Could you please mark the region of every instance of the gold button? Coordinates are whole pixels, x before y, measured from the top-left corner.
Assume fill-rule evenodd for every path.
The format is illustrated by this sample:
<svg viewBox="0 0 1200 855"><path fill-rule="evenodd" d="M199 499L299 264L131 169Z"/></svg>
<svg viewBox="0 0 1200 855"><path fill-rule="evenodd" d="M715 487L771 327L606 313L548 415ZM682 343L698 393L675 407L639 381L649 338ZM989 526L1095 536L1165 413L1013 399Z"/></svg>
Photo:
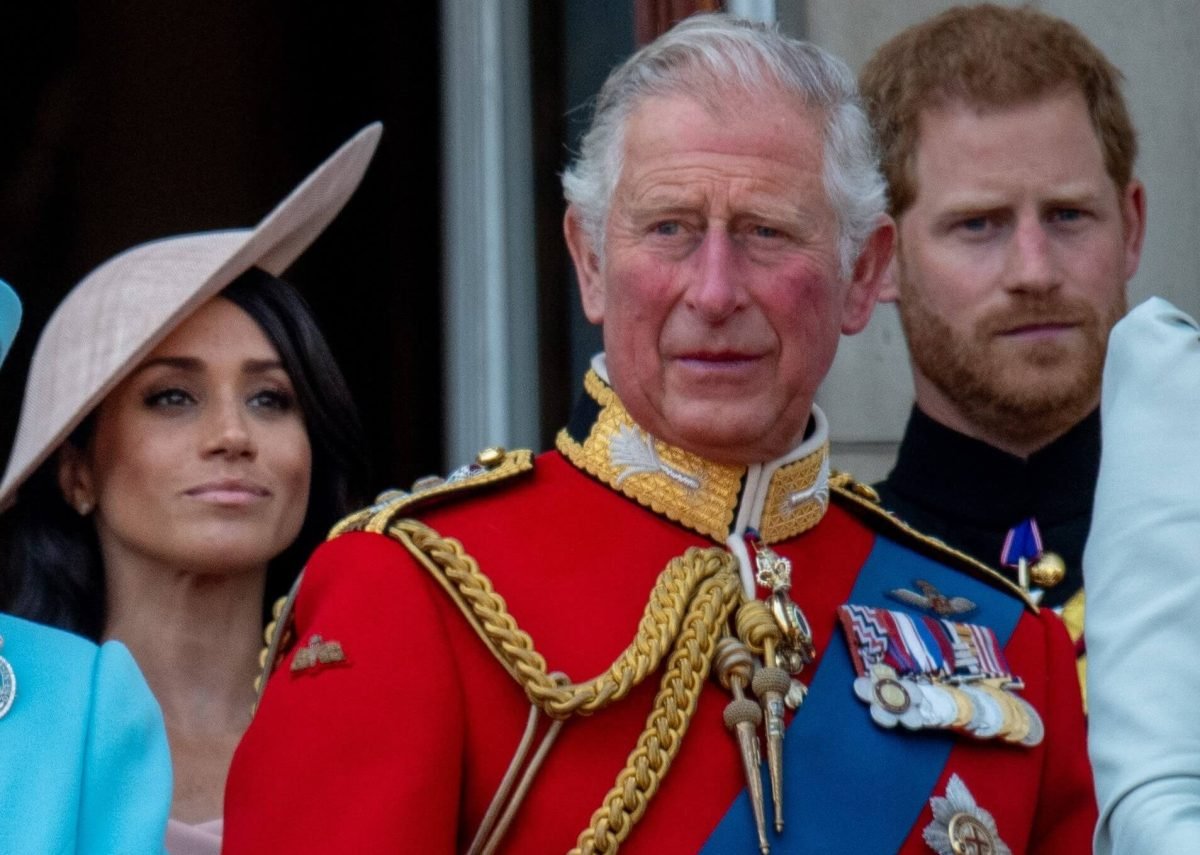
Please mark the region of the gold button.
<svg viewBox="0 0 1200 855"><path fill-rule="evenodd" d="M1030 569L1031 580L1040 587L1047 588L1057 585L1065 578L1066 568L1064 560L1054 552L1046 552L1039 560L1034 563Z"/></svg>
<svg viewBox="0 0 1200 855"><path fill-rule="evenodd" d="M502 463L506 455L506 450L500 446L493 446L484 449L477 454L476 462L488 469L493 469Z"/></svg>

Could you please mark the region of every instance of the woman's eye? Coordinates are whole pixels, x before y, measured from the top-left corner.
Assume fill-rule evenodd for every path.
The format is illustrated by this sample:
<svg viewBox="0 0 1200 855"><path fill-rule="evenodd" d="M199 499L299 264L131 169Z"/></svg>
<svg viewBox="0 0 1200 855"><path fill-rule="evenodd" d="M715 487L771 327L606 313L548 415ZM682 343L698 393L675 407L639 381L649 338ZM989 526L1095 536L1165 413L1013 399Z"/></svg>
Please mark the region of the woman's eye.
<svg viewBox="0 0 1200 855"><path fill-rule="evenodd" d="M179 388L169 388L149 393L144 400L145 405L149 407L182 407L195 403L196 399L186 390Z"/></svg>
<svg viewBox="0 0 1200 855"><path fill-rule="evenodd" d="M286 390L268 389L255 393L249 400L250 406L257 408L270 409L282 411L288 411L294 406L295 400L294 395Z"/></svg>

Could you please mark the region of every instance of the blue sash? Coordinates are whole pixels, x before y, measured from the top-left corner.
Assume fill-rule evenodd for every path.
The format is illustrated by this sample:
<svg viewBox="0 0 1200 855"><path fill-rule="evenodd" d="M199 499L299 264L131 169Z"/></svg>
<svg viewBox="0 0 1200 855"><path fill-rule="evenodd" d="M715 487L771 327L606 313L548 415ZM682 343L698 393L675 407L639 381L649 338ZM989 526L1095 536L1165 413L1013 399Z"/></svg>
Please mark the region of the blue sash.
<svg viewBox="0 0 1200 855"><path fill-rule="evenodd" d="M836 626L805 701L790 725L785 739L784 834L775 836L771 824L770 788L764 767L764 792L767 797L768 838L774 853L850 852L859 853L886 853L898 851L928 801L956 741L962 737L943 731L908 731L901 727L890 730L875 725L866 706L853 695L852 684L856 676L842 629ZM895 588L913 588L914 579L924 579L949 596L964 596L976 603L978 609L958 619L991 627L1002 647L1007 644L1025 606L1014 596L878 536L849 597L849 603L916 612L886 596ZM744 789L700 851L709 855L758 855L757 838L748 797ZM803 582L796 586L797 600L803 602Z"/></svg>

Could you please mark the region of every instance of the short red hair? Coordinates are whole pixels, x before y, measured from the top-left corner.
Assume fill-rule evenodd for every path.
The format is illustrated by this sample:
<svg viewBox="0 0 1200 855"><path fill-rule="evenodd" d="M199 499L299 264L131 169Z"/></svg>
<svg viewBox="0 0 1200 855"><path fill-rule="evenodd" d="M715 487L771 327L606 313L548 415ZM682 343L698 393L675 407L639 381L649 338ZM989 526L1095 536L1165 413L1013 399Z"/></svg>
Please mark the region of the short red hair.
<svg viewBox="0 0 1200 855"><path fill-rule="evenodd" d="M883 170L889 185L889 209L893 216L900 216L914 200L917 192L911 170L918 140L919 118L923 111L959 102L982 109L1018 106L1065 91L1080 90L1102 148L1106 171L1121 191L1129 184L1137 151L1136 135L1119 88L1124 76L1074 25L1029 7L1008 8L988 4L953 8L903 31L879 48L860 73L860 86L873 125L880 140Z"/></svg>

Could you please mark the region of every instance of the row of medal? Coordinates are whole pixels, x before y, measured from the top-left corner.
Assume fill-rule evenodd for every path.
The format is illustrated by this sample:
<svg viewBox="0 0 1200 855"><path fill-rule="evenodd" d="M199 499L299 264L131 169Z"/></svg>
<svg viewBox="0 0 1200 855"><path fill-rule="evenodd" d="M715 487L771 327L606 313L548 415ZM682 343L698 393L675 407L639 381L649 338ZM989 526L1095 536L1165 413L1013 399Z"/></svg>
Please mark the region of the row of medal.
<svg viewBox="0 0 1200 855"><path fill-rule="evenodd" d="M871 717L878 725L891 728L899 725L909 729L947 729L981 739L998 739L1030 747L1038 745L1044 737L1044 726L1038 711L1016 692L1024 685L1012 675L993 631L987 627L878 608L846 604L839 608L839 618L846 633L858 677L853 684L856 696L870 707Z"/></svg>

